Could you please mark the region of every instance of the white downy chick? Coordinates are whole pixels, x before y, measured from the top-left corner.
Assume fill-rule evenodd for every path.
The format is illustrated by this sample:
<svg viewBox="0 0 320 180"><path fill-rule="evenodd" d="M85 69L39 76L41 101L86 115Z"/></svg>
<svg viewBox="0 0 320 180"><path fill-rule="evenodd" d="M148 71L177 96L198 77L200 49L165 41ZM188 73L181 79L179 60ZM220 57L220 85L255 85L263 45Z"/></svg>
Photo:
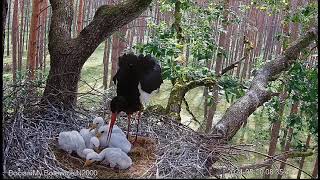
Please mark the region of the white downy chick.
<svg viewBox="0 0 320 180"><path fill-rule="evenodd" d="M95 136L93 136L92 138L91 136L89 147L86 148L92 149L96 151L98 151L98 149L100 145L99 139Z"/></svg>
<svg viewBox="0 0 320 180"><path fill-rule="evenodd" d="M105 123L102 117L97 117L93 119L93 123L89 126L91 127L87 129L85 128L80 130L80 133L84 139L85 140L85 144L87 148L91 148L90 145L91 142L90 141L92 137L94 137L98 129L105 124Z"/></svg>
<svg viewBox="0 0 320 180"><path fill-rule="evenodd" d="M120 169L125 169L129 168L132 164L132 159L124 152L119 148L107 148L100 152L102 153L99 154L104 154L104 160L101 162L108 165L109 163L110 165L110 167L113 168L117 166Z"/></svg>
<svg viewBox="0 0 320 180"><path fill-rule="evenodd" d="M78 131L68 131L64 132L61 132L59 133L58 142L60 148L71 154L74 150L80 157L85 158L85 155L83 154L83 150L86 148L84 139L83 138Z"/></svg>
<svg viewBox="0 0 320 180"><path fill-rule="evenodd" d="M88 166L92 164L93 162L98 161L102 161L103 164L110 165L111 168L117 167L120 169L125 169L129 168L132 164L132 161L130 157L119 148L107 148L102 151L99 154L93 151L87 150L86 151L86 161L84 165L84 166Z"/></svg>
<svg viewBox="0 0 320 180"><path fill-rule="evenodd" d="M112 132L109 144L108 146L107 143L108 128L107 126L103 126L101 127L100 127L97 134L95 135L99 138L100 144L101 147L104 148L108 147L113 148L120 148L123 152L128 153L131 149L131 143L127 140L126 136L121 134L122 133L117 133L117 131L114 131ZM122 132L120 128L119 128L121 132Z"/></svg>
<svg viewBox="0 0 320 180"><path fill-rule="evenodd" d="M90 126L91 131L93 129L95 129L95 134L97 132L100 127L105 125L105 122L102 117L97 117L93 119L93 122Z"/></svg>

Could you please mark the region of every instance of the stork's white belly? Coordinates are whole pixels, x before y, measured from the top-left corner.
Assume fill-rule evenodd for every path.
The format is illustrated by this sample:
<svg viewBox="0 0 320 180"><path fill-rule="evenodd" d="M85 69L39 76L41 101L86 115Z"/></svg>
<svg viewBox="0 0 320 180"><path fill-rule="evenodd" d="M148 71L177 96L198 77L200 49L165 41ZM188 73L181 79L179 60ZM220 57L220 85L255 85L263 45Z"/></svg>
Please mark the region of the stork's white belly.
<svg viewBox="0 0 320 180"><path fill-rule="evenodd" d="M141 85L139 82L138 87L140 94L139 98L141 103L144 105L142 106L146 106L149 101L151 97L151 94L150 94L146 92L141 89Z"/></svg>

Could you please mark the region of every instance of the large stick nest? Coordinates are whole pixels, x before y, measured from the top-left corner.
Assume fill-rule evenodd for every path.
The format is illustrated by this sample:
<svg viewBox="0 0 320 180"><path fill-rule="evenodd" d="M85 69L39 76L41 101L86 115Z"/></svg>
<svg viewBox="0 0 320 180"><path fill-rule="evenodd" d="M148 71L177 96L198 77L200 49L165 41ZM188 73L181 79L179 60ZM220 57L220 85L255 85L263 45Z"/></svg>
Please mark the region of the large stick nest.
<svg viewBox="0 0 320 180"><path fill-rule="evenodd" d="M39 105L39 93L28 94L24 92L30 91L29 87L24 85L14 88L5 85L4 94L4 129L3 134L4 140L3 145L4 161L3 167L5 176L9 177L9 171L30 172L45 171L52 172L49 177L54 178L61 178L80 177L80 175L70 173L73 169L67 166L63 161L66 156L61 154L61 150L56 150L56 141L58 134L62 131L79 130L86 127L92 120L96 116L102 116L109 121L109 108L108 103L114 95L114 89L110 89L105 92L103 96L99 95L101 103L96 102L96 107L88 110L79 106L71 110L61 110L49 105L45 107ZM172 120L168 117L164 115L160 115L155 112L145 112L141 117L141 125L139 128L139 136L152 142L152 152L148 152L150 156L141 156L149 159L137 162L133 157L133 166L128 170L118 172L116 177L137 178L200 178L213 176L206 165L208 161L213 161L227 166L233 166L229 158L235 154L244 153L232 148L224 142L210 136L196 132L188 127ZM124 115L117 120L117 125L125 130L127 126L126 116ZM83 164L83 159L71 158L74 163L81 169ZM136 124L132 123L131 131L135 132ZM48 178L47 174L42 174L41 178ZM90 169L101 168L100 164ZM22 177L35 177L22 174ZM140 146L147 149L148 145ZM139 167L134 165L139 164Z"/></svg>

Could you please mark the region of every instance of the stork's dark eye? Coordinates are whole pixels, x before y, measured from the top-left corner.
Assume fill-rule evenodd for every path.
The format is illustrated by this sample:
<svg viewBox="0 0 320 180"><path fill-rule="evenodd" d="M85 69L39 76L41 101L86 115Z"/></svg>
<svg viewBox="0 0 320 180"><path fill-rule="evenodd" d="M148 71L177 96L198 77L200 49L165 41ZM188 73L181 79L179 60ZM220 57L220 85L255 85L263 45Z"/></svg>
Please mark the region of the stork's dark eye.
<svg viewBox="0 0 320 180"><path fill-rule="evenodd" d="M104 133L104 131L103 131L100 133Z"/></svg>
<svg viewBox="0 0 320 180"><path fill-rule="evenodd" d="M92 160L92 158L91 158L88 160Z"/></svg>

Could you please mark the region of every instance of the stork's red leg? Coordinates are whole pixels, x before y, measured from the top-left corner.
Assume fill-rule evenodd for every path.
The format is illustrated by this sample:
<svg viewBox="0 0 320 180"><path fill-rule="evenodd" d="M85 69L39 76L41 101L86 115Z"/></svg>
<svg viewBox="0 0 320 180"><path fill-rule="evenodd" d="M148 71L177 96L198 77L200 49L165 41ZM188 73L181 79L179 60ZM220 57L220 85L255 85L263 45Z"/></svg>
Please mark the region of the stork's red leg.
<svg viewBox="0 0 320 180"><path fill-rule="evenodd" d="M138 121L137 125L136 136L134 142L135 143L137 139L138 130L140 122L141 112L140 110L138 113Z"/></svg>
<svg viewBox="0 0 320 180"><path fill-rule="evenodd" d="M130 124L131 126L130 122L131 124L131 114L128 114L128 122L127 135L127 139L129 140Z"/></svg>

